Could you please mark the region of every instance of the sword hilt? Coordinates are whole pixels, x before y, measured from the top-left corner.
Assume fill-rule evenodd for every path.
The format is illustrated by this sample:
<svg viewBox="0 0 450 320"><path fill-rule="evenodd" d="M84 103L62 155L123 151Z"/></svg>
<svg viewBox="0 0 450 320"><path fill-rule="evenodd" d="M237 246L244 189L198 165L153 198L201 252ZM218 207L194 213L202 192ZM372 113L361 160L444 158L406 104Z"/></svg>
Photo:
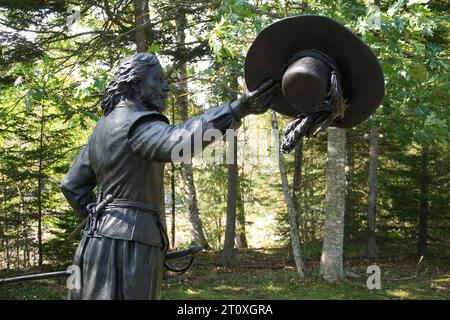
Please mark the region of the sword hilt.
<svg viewBox="0 0 450 320"><path fill-rule="evenodd" d="M114 197L110 194L108 194L105 199L98 204L95 208L95 212L99 212L112 202L114 201Z"/></svg>
<svg viewBox="0 0 450 320"><path fill-rule="evenodd" d="M103 201L102 201L96 206L95 207L93 211L94 214L102 210L107 206L114 201L114 197L110 194L109 193ZM83 219L83 220L69 235L67 239L68 240L70 240L75 237L78 232L84 228L87 222L89 217L87 217Z"/></svg>

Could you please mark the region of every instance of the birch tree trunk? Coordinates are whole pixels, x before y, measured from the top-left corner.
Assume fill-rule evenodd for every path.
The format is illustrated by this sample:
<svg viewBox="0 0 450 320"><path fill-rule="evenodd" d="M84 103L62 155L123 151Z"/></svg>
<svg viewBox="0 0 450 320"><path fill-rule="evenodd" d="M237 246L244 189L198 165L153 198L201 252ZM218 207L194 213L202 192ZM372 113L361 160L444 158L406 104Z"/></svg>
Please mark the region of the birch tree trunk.
<svg viewBox="0 0 450 320"><path fill-rule="evenodd" d="M204 248L209 248L208 242L204 234L203 227L198 206L196 190L194 181L193 168L192 163L187 164L182 164L182 174L184 186L184 198L189 210L189 218L191 242L200 245ZM180 95L177 100L179 106L180 116L182 121L188 120L188 98L187 75L187 64L185 62L180 65L179 72L179 85ZM177 18L176 22L177 26L177 39L178 43L184 46L186 37L185 30L187 23L185 14L180 14Z"/></svg>
<svg viewBox="0 0 450 320"><path fill-rule="evenodd" d="M346 188L345 169L345 129L333 127L328 127L328 158L326 172L326 187L325 218L323 244L320 265L320 274L326 281L333 282L342 280L344 278L343 257L344 218L345 208L345 192Z"/></svg>
<svg viewBox="0 0 450 320"><path fill-rule="evenodd" d="M377 126L372 126L370 132L370 151L369 174L368 206L367 221L368 232L367 245L367 250L366 254L369 259L377 259L376 231L376 222L377 200L377 181L378 159L378 137L379 131Z"/></svg>
<svg viewBox="0 0 450 320"><path fill-rule="evenodd" d="M295 208L292 194L291 194L283 155L279 146L279 131L277 118L276 113L272 110L271 121L275 144L278 148L278 158L279 168L285 201L287 207L290 229L290 235L291 245L293 252L294 259L298 273L300 278L305 278L305 271L303 259L301 253L300 246L299 231Z"/></svg>
<svg viewBox="0 0 450 320"><path fill-rule="evenodd" d="M303 148L303 138L301 138L295 148L294 163L294 168L293 191L293 196L294 206L298 214L300 215L300 207L298 202L299 200L300 187L302 178L302 170Z"/></svg>

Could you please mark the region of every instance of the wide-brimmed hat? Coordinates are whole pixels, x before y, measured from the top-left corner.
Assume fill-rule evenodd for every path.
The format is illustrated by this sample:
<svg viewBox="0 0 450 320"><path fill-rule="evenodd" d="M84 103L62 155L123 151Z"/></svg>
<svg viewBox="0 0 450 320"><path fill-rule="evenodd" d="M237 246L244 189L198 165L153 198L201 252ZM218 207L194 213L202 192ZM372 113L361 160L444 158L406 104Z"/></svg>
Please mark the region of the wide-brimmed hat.
<svg viewBox="0 0 450 320"><path fill-rule="evenodd" d="M268 79L273 79L281 85L284 94L280 94L273 106L273 110L290 117L295 117L301 112L314 112L320 110L329 97L333 86L340 85L334 90L341 90L342 95L346 102L344 115L333 120L331 125L344 128L352 127L367 119L381 103L384 95L384 80L382 70L374 53L358 36L341 24L327 17L315 15L302 15L282 19L272 24L259 33L249 50L246 57L245 66L245 80L248 88L251 92Z"/></svg>

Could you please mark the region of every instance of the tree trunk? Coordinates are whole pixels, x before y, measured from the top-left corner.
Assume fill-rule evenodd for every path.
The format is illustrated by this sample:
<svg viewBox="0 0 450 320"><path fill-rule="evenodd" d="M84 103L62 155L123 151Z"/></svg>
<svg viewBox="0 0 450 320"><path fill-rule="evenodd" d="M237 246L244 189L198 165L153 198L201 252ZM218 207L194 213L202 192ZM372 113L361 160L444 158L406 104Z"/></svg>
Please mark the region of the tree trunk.
<svg viewBox="0 0 450 320"><path fill-rule="evenodd" d="M171 227L172 241L172 246L174 249L175 245L175 235L176 229L175 231L176 223L176 217L175 212L176 214L175 205L176 198L175 191L175 167L174 163L171 163L171 209L172 223Z"/></svg>
<svg viewBox="0 0 450 320"><path fill-rule="evenodd" d="M377 125L372 125L370 129L370 150L368 192L368 200L367 223L367 238L366 257L369 259L376 259L378 255L378 251L376 241L376 223L377 201L377 188L378 154L378 141L379 131ZM374 5L380 9L380 0L374 0Z"/></svg>
<svg viewBox="0 0 450 320"><path fill-rule="evenodd" d="M197 202L196 188L195 188L192 164L182 164L182 177L183 175L185 201L189 209L189 216L190 228L191 242L201 245L204 249L210 247L204 234L203 227ZM187 65L185 61L179 68L179 85L180 95L177 100L179 107L181 120L184 121L188 120L188 89L186 79L187 81ZM177 42L184 45L186 36L184 31L187 23L185 14L181 14L177 19L176 23L177 25Z"/></svg>
<svg viewBox="0 0 450 320"><path fill-rule="evenodd" d="M228 152L233 155L233 162L227 165L228 169L228 182L227 205L226 225L225 234L224 246L221 259L221 263L225 265L229 265L233 263L235 256L234 247L235 241L236 219L237 185L238 174L237 165L237 137L238 136L234 135L232 141L228 141Z"/></svg>
<svg viewBox="0 0 450 320"><path fill-rule="evenodd" d="M324 228L323 245L320 266L320 274L326 281L333 282L342 280L344 278L343 261L343 247L344 225L345 203L345 143L345 129L330 127L328 130L328 156L326 174L327 178L326 183L325 220Z"/></svg>
<svg viewBox="0 0 450 320"><path fill-rule="evenodd" d="M248 248L248 243L246 235L246 218L245 207L243 186L243 182L245 177L245 143L242 146L243 155L242 156L241 171L241 175L238 174L237 188L237 218L236 223L237 231L235 239L235 243L236 247L240 249L244 249ZM243 121L242 130L242 134L245 140L246 128L245 124ZM236 80L235 84L237 87L238 83Z"/></svg>
<svg viewBox="0 0 450 320"><path fill-rule="evenodd" d="M299 196L300 189L302 169L302 162L303 142L303 138L301 138L295 148L294 155L294 171L292 191L292 198L295 212L296 216L297 225L299 228L299 233L302 228L300 217L300 208L298 194ZM292 246L290 246L290 255L293 256L294 252Z"/></svg>
<svg viewBox="0 0 450 320"><path fill-rule="evenodd" d="M229 159L232 154L232 163L227 163L228 177L227 184L228 182L227 199L227 208L225 232L224 246L221 258L221 263L225 265L229 265L233 263L235 258L235 253L234 249L235 245L236 229L236 212L238 192L238 182L237 145L237 135L233 133L233 139L230 141L229 137L227 137L227 159ZM237 76L232 79L232 84L230 91L229 101L237 100L238 80Z"/></svg>
<svg viewBox="0 0 450 320"><path fill-rule="evenodd" d="M149 15L149 7L148 0L133 0L135 20L135 34L136 52L147 52L147 48L146 29L150 28L149 23L150 22Z"/></svg>
<svg viewBox="0 0 450 320"><path fill-rule="evenodd" d="M420 194L420 202L419 225L419 229L418 244L417 251L419 255L423 255L427 248L427 234L429 211L429 148L429 144L422 144L422 165L421 163L422 170L422 174Z"/></svg>
<svg viewBox="0 0 450 320"><path fill-rule="evenodd" d="M238 170L237 193L237 217L236 222L237 222L236 226L237 230L235 238L235 242L236 248L240 249L244 249L248 248L248 244L246 234L246 224L245 209L244 200L243 183L245 175L244 169L246 164L242 160L241 169L241 176L239 176L239 172ZM242 129L242 133L245 138L245 127L243 124ZM242 146L244 153L245 151L245 145ZM245 159L245 155L243 155L241 159Z"/></svg>
<svg viewBox="0 0 450 320"><path fill-rule="evenodd" d="M245 216L245 210L243 197L242 186L242 179L238 179L237 184L237 217L236 222L237 222L236 226L237 230L235 240L236 247L240 249L248 248L248 243L247 243L245 223L246 223Z"/></svg>
<svg viewBox="0 0 450 320"><path fill-rule="evenodd" d="M44 128L44 108L45 107L41 106L41 116L39 144L39 151L38 174L38 231L38 266L42 268L43 262L43 255L42 234L42 223L43 205L42 201L43 183L43 150Z"/></svg>
<svg viewBox="0 0 450 320"><path fill-rule="evenodd" d="M203 229L202 223L198 206L196 193L193 174L193 169L192 164L182 164L182 174L184 182L184 197L185 201L188 206L190 227L191 242L201 245L204 248L209 248L209 245L204 234Z"/></svg>
<svg viewBox="0 0 450 320"><path fill-rule="evenodd" d="M293 198L294 206L297 212L298 215L300 207L298 201L299 201L298 197L299 197L300 188L302 177L302 169L303 147L303 138L301 138L295 148L294 163L294 171L293 188L293 192L292 194Z"/></svg>
<svg viewBox="0 0 450 320"><path fill-rule="evenodd" d="M9 229L9 225L8 214L6 206L7 201L6 198L6 185L4 181L4 177L2 174L2 183L4 187L3 192L3 196L4 216L4 234L6 253L6 266L8 270L10 267L10 256L9 239L9 235L8 233Z"/></svg>
<svg viewBox="0 0 450 320"><path fill-rule="evenodd" d="M275 145L278 146L278 158L279 168L281 179L284 196L287 208L290 228L290 235L291 245L293 252L294 259L300 279L305 277L304 269L305 270L300 248L299 230L296 215L296 211L294 205L293 198L290 191L288 179L285 165L283 155L279 146L279 134L278 123L276 113L272 110L272 121L271 121L274 137Z"/></svg>
<svg viewBox="0 0 450 320"><path fill-rule="evenodd" d="M379 131L377 126L372 126L370 132L370 151L369 174L368 208L367 219L368 234L367 243L367 250L366 254L369 259L377 259L376 231L376 222L377 200L377 181L378 159L378 137Z"/></svg>

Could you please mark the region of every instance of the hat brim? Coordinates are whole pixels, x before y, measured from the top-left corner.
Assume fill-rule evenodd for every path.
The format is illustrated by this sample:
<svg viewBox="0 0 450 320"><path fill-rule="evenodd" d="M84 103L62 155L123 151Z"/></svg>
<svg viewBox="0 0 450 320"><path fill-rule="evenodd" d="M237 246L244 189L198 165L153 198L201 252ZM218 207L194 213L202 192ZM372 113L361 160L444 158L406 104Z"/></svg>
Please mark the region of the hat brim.
<svg viewBox="0 0 450 320"><path fill-rule="evenodd" d="M346 128L355 126L368 118L381 103L384 95L384 79L381 67L376 57L372 51L358 36L341 24L327 17L314 15L302 15L282 19L270 25L259 33L248 51L245 62L245 79L247 86L250 91L254 90L265 81L271 78L280 83L290 58L299 51L309 49L316 49L322 51L333 59L337 65L342 78L342 91L349 105L342 119L336 119L330 126ZM299 111L290 104L281 93L274 104L273 109L281 114L291 117L297 116Z"/></svg>

